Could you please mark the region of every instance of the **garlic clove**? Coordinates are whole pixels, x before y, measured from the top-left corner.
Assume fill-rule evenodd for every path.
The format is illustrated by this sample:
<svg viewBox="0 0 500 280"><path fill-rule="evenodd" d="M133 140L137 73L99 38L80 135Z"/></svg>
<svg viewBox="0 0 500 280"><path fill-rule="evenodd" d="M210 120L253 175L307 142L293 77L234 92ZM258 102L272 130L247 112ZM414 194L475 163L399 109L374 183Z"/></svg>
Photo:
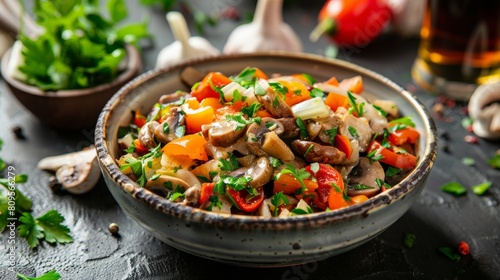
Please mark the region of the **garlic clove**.
<svg viewBox="0 0 500 280"><path fill-rule="evenodd" d="M181 62L188 59L198 58L220 54L220 51L212 45L209 41L202 37L196 36L191 37L186 21L182 14L178 12L173 11L167 13L166 17L176 41L165 47L159 52L156 63L156 68L164 68Z"/></svg>
<svg viewBox="0 0 500 280"><path fill-rule="evenodd" d="M227 54L236 53L247 53L259 51L294 51L298 52L302 51L302 44L299 38L292 28L282 20L282 12L283 0L259 0L257 4L254 20L250 23L241 25L234 29L231 33L224 47L223 52Z"/></svg>

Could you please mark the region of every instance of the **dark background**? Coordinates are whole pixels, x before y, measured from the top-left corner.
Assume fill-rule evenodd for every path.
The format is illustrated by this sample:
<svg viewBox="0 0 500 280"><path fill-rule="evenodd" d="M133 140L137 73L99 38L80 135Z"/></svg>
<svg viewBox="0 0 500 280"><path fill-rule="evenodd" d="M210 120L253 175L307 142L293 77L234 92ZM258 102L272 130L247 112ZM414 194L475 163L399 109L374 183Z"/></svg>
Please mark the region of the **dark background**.
<svg viewBox="0 0 500 280"><path fill-rule="evenodd" d="M102 180L90 193L80 196L53 193L48 187L49 173L36 169L36 163L43 157L79 150L93 143L93 129L71 132L55 130L40 123L14 99L0 79L0 137L5 141L0 156L16 168L16 172L29 174L28 183L17 186L34 202L33 215L40 215L51 209L57 209L63 214L74 238L74 243L53 246L44 243L36 249L30 249L24 240L18 238L17 271L35 277L55 268L66 279L329 279L498 279L500 275L500 188L500 171L489 167L486 162L500 146L498 142L492 142L480 139L478 144L465 143L464 136L472 134L462 127L461 122L466 115L465 103L446 104L443 117L433 113L439 132L439 153L425 189L415 205L400 219L379 236L354 250L319 262L289 267L267 269L230 266L201 258L173 249L153 237L128 217L115 202ZM429 94L412 84L410 70L417 51L418 39L400 37L389 31L364 48L339 50L338 58L358 64L381 74L413 92L430 110L434 104L442 99ZM165 19L165 12L158 7L142 6L136 1L128 1L131 23L149 17L149 28L154 37L143 49L143 71L153 69L159 50L172 42L173 38ZM316 43L309 42L308 35L316 23L316 16L324 1L285 1L284 19L301 37L305 52L323 55L330 43L324 38ZM194 8L210 13L220 12L223 7L236 6L243 17L240 21L223 20L213 27L206 27L204 35L218 50L222 49L230 32L238 25L244 23L246 15L253 12L256 1L222 0L218 1L190 1ZM456 263L439 252L438 247L455 247L462 240L469 244L471 253ZM439 186L454 180L469 188L466 196L457 197L442 192ZM483 196L477 196L470 191L471 187L488 180L494 184ZM7 255L0 255L0 279L15 279L6 269ZM403 238L406 233L413 233L417 238L412 248L404 247ZM107 229L112 221L120 226L120 238L112 237ZM1 252L7 252L7 229L0 237ZM13 127L22 127L26 140L17 139L12 131ZM477 162L472 166L464 165L461 160L465 157L472 157ZM188 14L187 18L193 35L197 35L192 19Z"/></svg>

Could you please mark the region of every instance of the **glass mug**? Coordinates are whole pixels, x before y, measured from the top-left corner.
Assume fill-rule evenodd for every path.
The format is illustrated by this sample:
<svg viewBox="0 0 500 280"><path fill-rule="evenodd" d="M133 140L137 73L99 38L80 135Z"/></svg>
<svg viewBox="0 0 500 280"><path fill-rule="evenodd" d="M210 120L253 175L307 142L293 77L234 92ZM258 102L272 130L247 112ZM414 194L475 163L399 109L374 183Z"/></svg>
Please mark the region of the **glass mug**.
<svg viewBox="0 0 500 280"><path fill-rule="evenodd" d="M412 69L412 77L415 82L432 93L444 95L458 100L467 101L477 86L481 84L496 82L500 81L500 0L428 0L421 30L421 39L417 57Z"/></svg>

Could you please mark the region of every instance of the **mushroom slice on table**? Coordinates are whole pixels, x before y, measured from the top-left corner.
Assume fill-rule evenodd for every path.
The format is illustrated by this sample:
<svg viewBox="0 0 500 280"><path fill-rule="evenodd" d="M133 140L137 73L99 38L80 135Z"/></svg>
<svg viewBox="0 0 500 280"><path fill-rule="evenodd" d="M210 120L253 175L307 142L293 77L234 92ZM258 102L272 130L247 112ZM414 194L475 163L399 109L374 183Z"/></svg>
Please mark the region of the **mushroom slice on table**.
<svg viewBox="0 0 500 280"><path fill-rule="evenodd" d="M372 161L365 157L360 157L358 165L351 171L349 178L349 182L347 192L348 196L365 195L370 197L378 193L381 187L377 184L377 179L384 181L385 179L385 172L381 164L377 161Z"/></svg>
<svg viewBox="0 0 500 280"><path fill-rule="evenodd" d="M46 157L39 161L37 165L39 169L56 172L56 178L67 191L73 194L82 194L91 190L97 183L101 174L97 159L96 149L92 146L81 151L61 155Z"/></svg>
<svg viewBox="0 0 500 280"><path fill-rule="evenodd" d="M493 140L494 139L500 139L500 83L494 83L492 84L485 84L480 86L475 90L470 99L468 105L468 112L473 121L473 132L480 137Z"/></svg>

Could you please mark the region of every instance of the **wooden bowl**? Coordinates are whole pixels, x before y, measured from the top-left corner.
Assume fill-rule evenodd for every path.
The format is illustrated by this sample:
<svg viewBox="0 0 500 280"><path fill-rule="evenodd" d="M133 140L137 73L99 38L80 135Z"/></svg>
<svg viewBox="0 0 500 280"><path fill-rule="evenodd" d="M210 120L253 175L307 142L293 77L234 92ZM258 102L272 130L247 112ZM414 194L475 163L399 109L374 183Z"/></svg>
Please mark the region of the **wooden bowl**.
<svg viewBox="0 0 500 280"><path fill-rule="evenodd" d="M10 56L11 48L4 55L1 62L1 69L2 75L8 87L17 100L38 119L43 123L54 128L74 130L94 127L98 117L102 109L108 100L123 86L137 76L140 72L142 64L138 50L131 45L126 45L127 57L127 63L124 71L119 75L117 79L109 83L86 89L50 91L45 92L36 87L24 83L8 75L5 75Z"/></svg>

